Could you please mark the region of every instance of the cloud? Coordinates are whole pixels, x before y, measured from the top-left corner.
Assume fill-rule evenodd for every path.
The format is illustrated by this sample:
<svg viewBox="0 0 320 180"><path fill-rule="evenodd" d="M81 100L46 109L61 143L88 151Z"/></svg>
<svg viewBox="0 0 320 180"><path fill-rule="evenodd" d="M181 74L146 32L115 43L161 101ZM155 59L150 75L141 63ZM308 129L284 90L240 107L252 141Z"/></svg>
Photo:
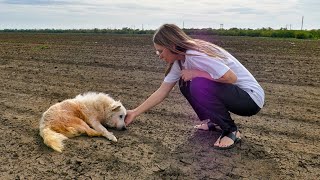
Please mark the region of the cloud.
<svg viewBox="0 0 320 180"><path fill-rule="evenodd" d="M4 0L3 3L6 4L24 5L41 5L39 6L44 5L66 5L73 4L69 2L71 1L52 0Z"/></svg>
<svg viewBox="0 0 320 180"><path fill-rule="evenodd" d="M0 0L0 28L58 28L80 28L129 27L140 27L143 23L145 28L156 29L160 24L167 23L183 24L187 28L192 27L199 28L206 27L219 28L220 24L224 24L225 28L237 27L242 28L257 28L266 27L279 28L291 24L295 27L299 27L301 23L301 16L305 16L305 28L319 28L320 16L320 1L316 0L285 0L281 1L275 0L264 0L254 1L232 0L224 1L200 0L196 1L192 0L137 0L133 1L125 0L118 0L113 2L110 0L14 0Z"/></svg>
<svg viewBox="0 0 320 180"><path fill-rule="evenodd" d="M224 11L227 12L238 14L254 14L256 15L265 13L265 11L259 11L255 9L246 7L236 7L232 8L229 8Z"/></svg>

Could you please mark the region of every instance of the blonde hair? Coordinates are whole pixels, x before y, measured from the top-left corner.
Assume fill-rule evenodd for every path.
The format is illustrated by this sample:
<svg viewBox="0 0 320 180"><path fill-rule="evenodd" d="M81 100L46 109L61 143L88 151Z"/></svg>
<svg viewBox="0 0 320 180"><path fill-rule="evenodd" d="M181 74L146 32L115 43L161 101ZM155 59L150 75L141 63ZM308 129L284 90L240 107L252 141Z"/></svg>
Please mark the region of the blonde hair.
<svg viewBox="0 0 320 180"><path fill-rule="evenodd" d="M177 26L173 24L164 24L158 28L153 37L153 43L157 44L166 48L172 52L178 54L187 55L191 55L186 53L186 50L193 50L201 52L206 54L211 57L219 58L220 59L224 59L224 57L221 52L220 48L216 45L209 42L198 39L194 39L190 37L181 29ZM169 63L166 69L165 74L166 76L170 71L173 64L174 63Z"/></svg>

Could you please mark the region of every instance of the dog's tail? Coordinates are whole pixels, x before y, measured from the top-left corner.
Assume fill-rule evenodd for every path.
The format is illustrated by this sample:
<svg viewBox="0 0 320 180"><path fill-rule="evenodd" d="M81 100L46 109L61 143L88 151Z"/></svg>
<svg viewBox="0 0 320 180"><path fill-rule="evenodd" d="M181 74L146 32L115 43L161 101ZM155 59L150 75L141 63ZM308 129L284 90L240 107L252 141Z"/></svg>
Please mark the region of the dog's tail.
<svg viewBox="0 0 320 180"><path fill-rule="evenodd" d="M63 144L63 140L68 139L67 137L62 134L58 133L54 131L49 128L44 128L40 134L43 137L44 141L45 144L55 150L55 151L62 152L63 148L64 148Z"/></svg>

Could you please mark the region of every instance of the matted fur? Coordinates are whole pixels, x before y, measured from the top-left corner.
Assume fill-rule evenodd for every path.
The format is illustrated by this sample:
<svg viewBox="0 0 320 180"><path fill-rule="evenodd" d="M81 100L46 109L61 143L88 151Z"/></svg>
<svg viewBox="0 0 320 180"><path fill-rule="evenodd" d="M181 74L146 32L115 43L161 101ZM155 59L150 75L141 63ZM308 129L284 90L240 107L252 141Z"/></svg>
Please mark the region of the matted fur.
<svg viewBox="0 0 320 180"><path fill-rule="evenodd" d="M103 136L114 142L117 141L116 137L104 127L114 127L118 129L125 129L124 119L126 114L126 110L123 106L120 101L116 101L107 94L104 93L88 92L89 93L81 94L72 99L68 99L53 105L46 111L44 112L40 121L40 134L43 139L45 144L58 152L62 152L63 148L63 140L84 134L91 136Z"/></svg>

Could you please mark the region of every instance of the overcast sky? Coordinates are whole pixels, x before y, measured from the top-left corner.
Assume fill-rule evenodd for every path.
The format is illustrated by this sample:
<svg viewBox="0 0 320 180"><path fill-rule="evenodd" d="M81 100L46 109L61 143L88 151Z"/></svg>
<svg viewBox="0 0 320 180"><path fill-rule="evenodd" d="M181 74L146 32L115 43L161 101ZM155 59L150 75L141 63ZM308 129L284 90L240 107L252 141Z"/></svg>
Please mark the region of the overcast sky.
<svg viewBox="0 0 320 180"><path fill-rule="evenodd" d="M294 29L301 29L303 15L304 17L303 29L320 29L320 0L223 0L131 0L133 1L125 0L0 0L0 29L42 29L46 28L63 29L121 28L125 27L141 29L155 29L164 23L174 23L181 27L190 28L220 28L222 23L224 28L255 28L269 27L276 29L283 27Z"/></svg>

